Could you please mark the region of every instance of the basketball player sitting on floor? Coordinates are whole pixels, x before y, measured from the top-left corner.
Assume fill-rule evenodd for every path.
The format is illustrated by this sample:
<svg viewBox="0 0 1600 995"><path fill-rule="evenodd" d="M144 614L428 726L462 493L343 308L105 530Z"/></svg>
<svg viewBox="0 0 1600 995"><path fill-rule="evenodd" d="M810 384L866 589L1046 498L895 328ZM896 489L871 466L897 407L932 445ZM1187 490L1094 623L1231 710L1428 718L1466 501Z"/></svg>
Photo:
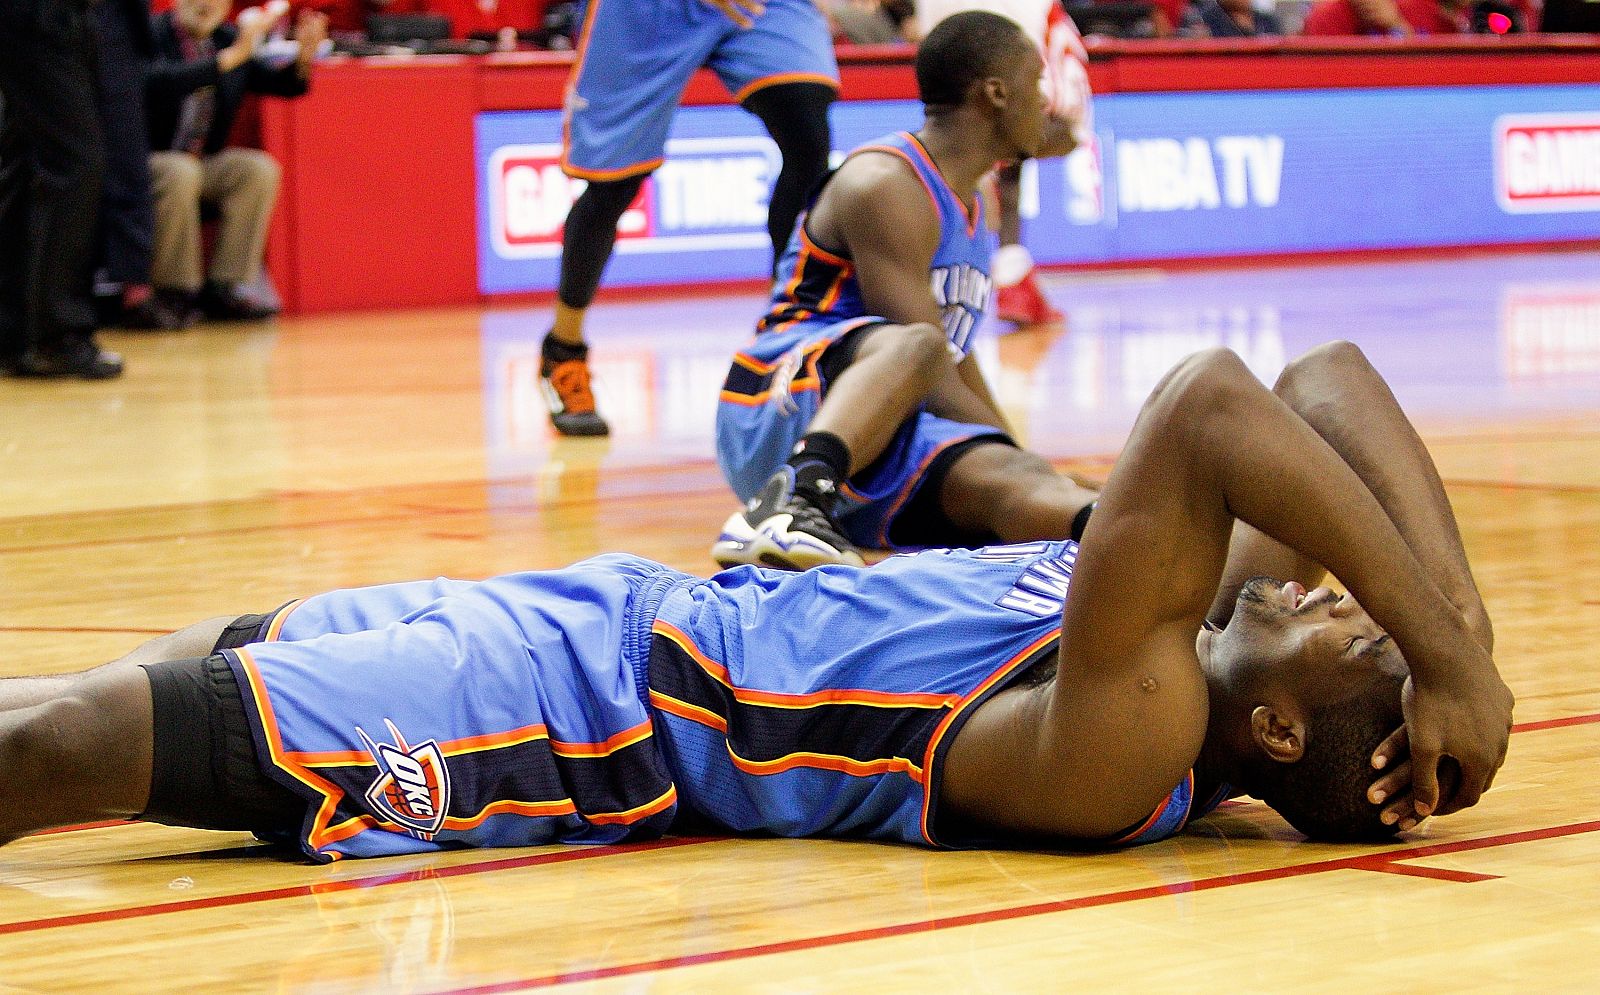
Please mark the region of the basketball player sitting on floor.
<svg viewBox="0 0 1600 995"><path fill-rule="evenodd" d="M1014 21L988 12L962 12L943 20L918 47L916 73L927 117L919 132L894 134L857 150L831 176L799 223L776 276L771 308L748 349L735 357L720 396L717 424L718 463L746 509L729 517L711 553L722 566L751 563L798 569L825 563L861 563L856 547L905 548L1076 537L1095 493L1056 473L1044 459L1018 448L971 351L972 334L992 295L988 269L996 238L984 222L976 185L995 163L1033 155L1046 140L1046 119L1040 50Z"/></svg>
<svg viewBox="0 0 1600 995"><path fill-rule="evenodd" d="M630 555L608 554L559 571L510 575L478 583L441 580L323 594L264 615L209 621L152 641L122 660L75 676L0 680L0 841L56 825L120 817L253 833L300 846L314 860L474 846L624 842L675 831L873 838L938 846L1086 847L1158 841L1241 791L1263 798L1307 834L1330 839L1376 838L1477 801L1504 760L1512 701L1491 660L1492 635L1436 471L1389 391L1353 346L1335 345L1293 363L1271 393L1228 351L1197 354L1166 376L1144 408L1080 545L1068 541L897 556L871 568L830 566L793 574L745 566L703 580ZM1327 564L1361 600L1317 586ZM1459 781L1439 790L1443 755L1459 762Z"/></svg>

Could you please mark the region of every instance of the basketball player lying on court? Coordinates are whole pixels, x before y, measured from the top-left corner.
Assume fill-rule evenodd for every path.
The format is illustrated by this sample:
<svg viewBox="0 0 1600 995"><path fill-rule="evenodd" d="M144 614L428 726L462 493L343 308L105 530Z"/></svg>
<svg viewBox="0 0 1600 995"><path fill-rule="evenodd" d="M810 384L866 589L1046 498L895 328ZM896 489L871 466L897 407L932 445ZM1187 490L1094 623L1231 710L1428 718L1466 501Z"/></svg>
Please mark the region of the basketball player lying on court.
<svg viewBox="0 0 1600 995"><path fill-rule="evenodd" d="M926 119L918 132L893 134L855 150L825 183L798 222L774 281L771 305L752 343L734 358L721 392L717 418L718 464L745 508L727 518L711 554L723 567L747 563L802 569L824 563L862 563L857 547L900 549L1077 537L1095 493L1058 474L1045 460L1018 447L972 353L973 334L991 298L990 262L997 241L984 220L977 184L996 164L1036 155L1073 124L1047 114L1040 49L1015 22L992 13L968 10L942 20L919 45L916 73Z"/></svg>
<svg viewBox="0 0 1600 995"><path fill-rule="evenodd" d="M1307 834L1332 840L1377 837L1476 802L1505 758L1512 700L1491 659L1492 636L1436 472L1386 387L1352 345L1331 345L1299 359L1268 392L1229 351L1196 354L1167 375L1145 406L1082 540L895 556L873 567L828 566L797 574L741 566L706 580L623 554L475 583L440 580L323 594L264 615L210 621L152 641L122 660L78 675L0 681L0 840L63 824L118 817L255 833L324 860L467 846L624 842L671 831L869 838L941 846L1089 847L1158 841L1237 792L1260 796ZM1359 599L1316 586L1326 563ZM1460 776L1440 793L1441 756L1455 758Z"/></svg>

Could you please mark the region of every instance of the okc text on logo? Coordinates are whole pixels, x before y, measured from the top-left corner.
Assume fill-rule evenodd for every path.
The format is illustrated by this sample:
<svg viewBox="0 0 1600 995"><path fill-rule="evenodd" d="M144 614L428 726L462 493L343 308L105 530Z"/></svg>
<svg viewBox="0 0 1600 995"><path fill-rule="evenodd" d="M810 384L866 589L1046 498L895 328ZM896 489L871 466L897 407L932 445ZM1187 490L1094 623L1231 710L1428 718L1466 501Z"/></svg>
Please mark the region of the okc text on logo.
<svg viewBox="0 0 1600 995"><path fill-rule="evenodd" d="M418 839L431 840L443 825L450 798L449 772L437 742L431 739L415 747L409 746L395 725L386 718L385 724L394 743L377 743L358 725L357 732L378 768L378 774L363 796L371 810L381 818L397 825Z"/></svg>

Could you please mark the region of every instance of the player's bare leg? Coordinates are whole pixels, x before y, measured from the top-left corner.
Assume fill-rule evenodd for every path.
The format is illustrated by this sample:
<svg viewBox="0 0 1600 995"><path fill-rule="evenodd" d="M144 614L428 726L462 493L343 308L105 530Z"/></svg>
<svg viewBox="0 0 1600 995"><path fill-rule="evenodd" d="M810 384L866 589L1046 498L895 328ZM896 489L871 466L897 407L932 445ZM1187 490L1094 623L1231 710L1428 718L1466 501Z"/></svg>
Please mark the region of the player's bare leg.
<svg viewBox="0 0 1600 995"><path fill-rule="evenodd" d="M864 333L850 365L829 382L827 392L797 451L745 508L729 517L711 553L720 565L759 564L787 569L804 569L828 563L862 564L862 558L832 519L839 483L874 462L889 444L901 424L913 414L943 378L954 373L943 331L929 323L878 326ZM824 452L819 452L814 444L819 437L828 439Z"/></svg>
<svg viewBox="0 0 1600 995"><path fill-rule="evenodd" d="M1004 542L1065 539L1073 536L1075 521L1099 496L1098 490L1059 472L1039 455L1000 442L975 446L955 461L945 478L940 494L941 510L951 523L965 530L992 533Z"/></svg>
<svg viewBox="0 0 1600 995"><path fill-rule="evenodd" d="M845 442L850 457L849 476L867 467L883 453L901 425L922 405L939 381L953 369L944 331L928 323L905 325L885 325L870 329L858 347L852 363L829 383L827 393L807 432L830 432Z"/></svg>
<svg viewBox="0 0 1600 995"><path fill-rule="evenodd" d="M129 818L143 811L149 799L153 750L153 707L149 682L141 668L119 663L52 680L56 695L38 703L0 713L0 768L7 772L0 780L0 844L51 827L112 818Z"/></svg>
<svg viewBox="0 0 1600 995"><path fill-rule="evenodd" d="M129 653L97 670L112 668L137 668L141 665L210 655L226 627L234 621L237 616L223 616L192 624L175 632L155 637L141 644ZM86 674L75 673L62 675L19 677L0 680L0 712L32 707L53 700L68 692L74 682L81 681Z"/></svg>

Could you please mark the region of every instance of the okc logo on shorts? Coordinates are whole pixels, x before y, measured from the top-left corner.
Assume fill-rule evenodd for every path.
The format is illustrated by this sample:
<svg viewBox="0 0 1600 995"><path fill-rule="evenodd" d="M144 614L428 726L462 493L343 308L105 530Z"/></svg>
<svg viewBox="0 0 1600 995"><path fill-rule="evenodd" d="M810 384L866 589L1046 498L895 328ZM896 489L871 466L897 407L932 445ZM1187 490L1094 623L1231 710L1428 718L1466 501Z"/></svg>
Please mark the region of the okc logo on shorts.
<svg viewBox="0 0 1600 995"><path fill-rule="evenodd" d="M379 770L379 775L368 788L364 797L371 810L382 818L397 824L418 839L431 840L443 825L450 795L449 771L436 741L431 739L415 747L409 746L395 725L387 717L384 721L394 744L377 743L358 725L357 731Z"/></svg>

